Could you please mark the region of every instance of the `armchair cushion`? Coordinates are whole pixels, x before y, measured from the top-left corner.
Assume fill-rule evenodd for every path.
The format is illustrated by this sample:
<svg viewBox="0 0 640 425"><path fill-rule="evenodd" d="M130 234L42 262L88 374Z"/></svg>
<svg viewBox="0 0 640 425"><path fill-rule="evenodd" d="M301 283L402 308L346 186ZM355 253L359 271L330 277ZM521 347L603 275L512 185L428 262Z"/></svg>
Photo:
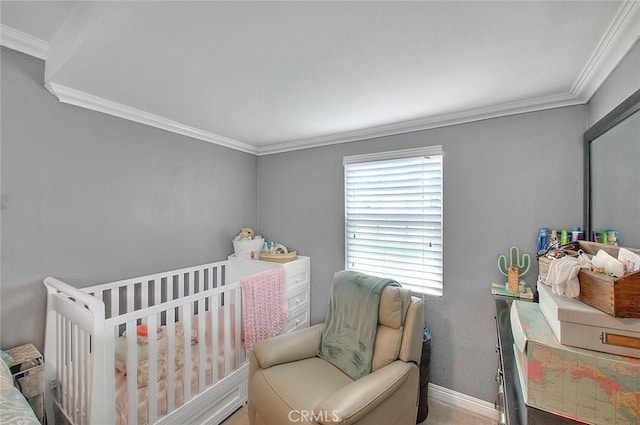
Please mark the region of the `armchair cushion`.
<svg viewBox="0 0 640 425"><path fill-rule="evenodd" d="M408 307L410 303L411 297L410 292L397 286L389 286L381 293L379 312L378 323L395 330L400 329L405 321Z"/></svg>
<svg viewBox="0 0 640 425"><path fill-rule="evenodd" d="M280 335L264 340L258 342L254 347L254 355L261 368L265 369L279 364L301 360L316 356L324 324L319 324L309 328L303 329L293 333Z"/></svg>
<svg viewBox="0 0 640 425"><path fill-rule="evenodd" d="M267 369L259 370L251 379L249 398L251 404L260 406L260 415L265 422L271 424L280 424L289 423L297 418L293 415L297 415L304 411L309 412L318 404L330 394L353 382L353 380L333 365L317 357L313 357L298 361L280 364Z"/></svg>
<svg viewBox="0 0 640 425"><path fill-rule="evenodd" d="M353 423L370 412L395 392L407 379L412 368L417 366L400 361L396 361L389 365L347 385L330 395L317 405L314 410L320 412L332 412L331 423Z"/></svg>
<svg viewBox="0 0 640 425"><path fill-rule="evenodd" d="M401 346L403 331L403 326L398 329L393 329L379 324L377 332L373 357L372 362L372 371L375 371L391 363L398 358Z"/></svg>

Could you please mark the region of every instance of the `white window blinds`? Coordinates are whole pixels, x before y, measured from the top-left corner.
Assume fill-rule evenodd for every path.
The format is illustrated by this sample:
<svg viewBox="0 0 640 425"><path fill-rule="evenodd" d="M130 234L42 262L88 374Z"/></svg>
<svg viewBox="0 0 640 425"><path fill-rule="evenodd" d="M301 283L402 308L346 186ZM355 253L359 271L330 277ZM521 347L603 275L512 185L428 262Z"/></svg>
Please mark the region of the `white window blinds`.
<svg viewBox="0 0 640 425"><path fill-rule="evenodd" d="M440 296L443 289L442 180L443 152L441 146L398 151L376 154L344 157L345 177L345 214L346 268L374 275L393 278L414 292Z"/></svg>

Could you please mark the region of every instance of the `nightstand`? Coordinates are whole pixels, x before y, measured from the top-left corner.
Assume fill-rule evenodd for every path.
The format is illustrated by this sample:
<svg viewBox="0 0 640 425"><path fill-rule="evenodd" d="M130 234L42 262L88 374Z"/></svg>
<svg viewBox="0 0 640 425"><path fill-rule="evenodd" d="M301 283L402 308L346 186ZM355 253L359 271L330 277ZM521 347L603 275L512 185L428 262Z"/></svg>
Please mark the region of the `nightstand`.
<svg viewBox="0 0 640 425"><path fill-rule="evenodd" d="M42 354L31 344L25 344L4 351L12 356L14 361L10 366L14 381L31 406L37 418L42 422L44 418L43 398L44 386L44 363Z"/></svg>

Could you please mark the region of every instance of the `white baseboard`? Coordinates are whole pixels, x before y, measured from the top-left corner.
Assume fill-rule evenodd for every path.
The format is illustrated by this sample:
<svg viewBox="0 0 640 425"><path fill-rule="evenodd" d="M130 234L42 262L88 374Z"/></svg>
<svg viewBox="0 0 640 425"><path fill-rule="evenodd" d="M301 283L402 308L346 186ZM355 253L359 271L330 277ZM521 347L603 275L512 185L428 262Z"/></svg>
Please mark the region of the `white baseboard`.
<svg viewBox="0 0 640 425"><path fill-rule="evenodd" d="M498 413L493 404L489 402L475 398L429 382L428 385L428 394L429 399L434 399L472 412L476 414L496 420L498 420Z"/></svg>

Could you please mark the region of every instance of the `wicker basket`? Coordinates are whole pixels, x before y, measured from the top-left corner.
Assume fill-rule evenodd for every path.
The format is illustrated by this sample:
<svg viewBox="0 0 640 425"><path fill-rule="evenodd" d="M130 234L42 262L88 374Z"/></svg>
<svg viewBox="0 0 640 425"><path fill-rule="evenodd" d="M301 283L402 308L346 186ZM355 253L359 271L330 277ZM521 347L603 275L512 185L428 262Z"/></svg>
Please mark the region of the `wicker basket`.
<svg viewBox="0 0 640 425"><path fill-rule="evenodd" d="M297 257L297 251L287 253L283 254L267 253L263 253L265 252L260 253L260 260L265 261L280 263L286 263L295 260Z"/></svg>
<svg viewBox="0 0 640 425"><path fill-rule="evenodd" d="M539 273L538 280L543 283L546 284L546 280L548 275L550 265L553 260L547 257L541 257L538 259L539 267Z"/></svg>

